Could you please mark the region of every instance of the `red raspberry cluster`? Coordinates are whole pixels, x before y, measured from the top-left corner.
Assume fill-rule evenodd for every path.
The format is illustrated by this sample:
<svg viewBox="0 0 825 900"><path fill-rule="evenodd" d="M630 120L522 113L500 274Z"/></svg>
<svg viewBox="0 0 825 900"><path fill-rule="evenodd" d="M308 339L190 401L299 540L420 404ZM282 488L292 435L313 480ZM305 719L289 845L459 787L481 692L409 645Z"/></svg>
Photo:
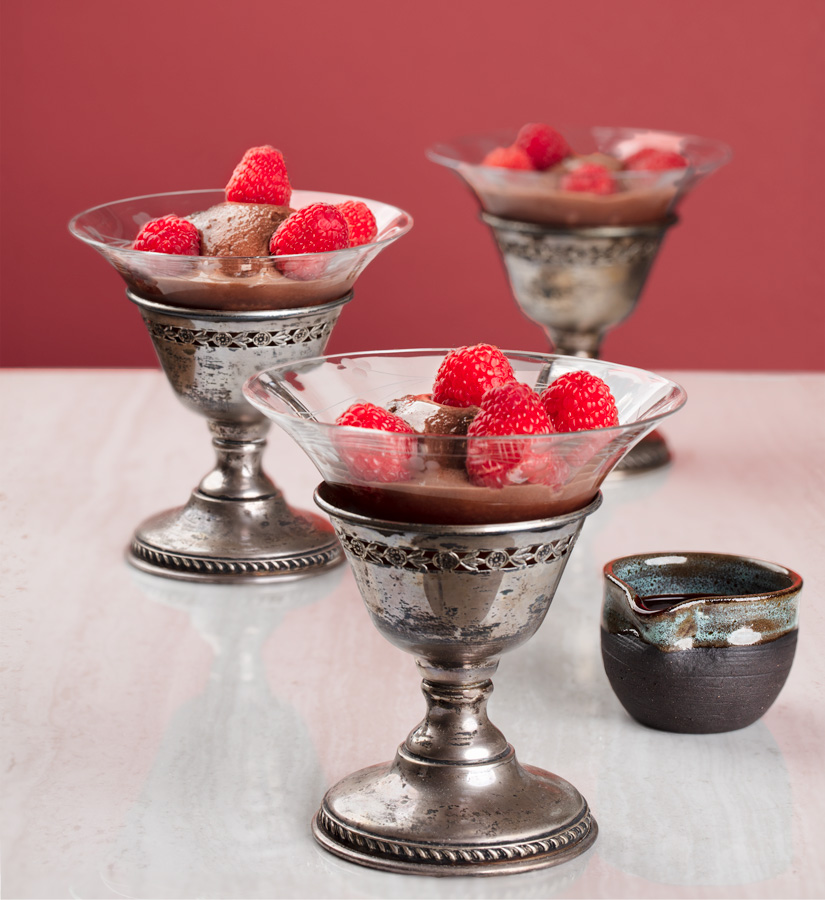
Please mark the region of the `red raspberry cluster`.
<svg viewBox="0 0 825 900"><path fill-rule="evenodd" d="M374 214L364 202L351 200L338 204L315 203L291 213L280 225L270 239L270 253L275 256L326 252L368 244L377 238L377 224ZM269 145L248 149L234 170L225 189L226 202L276 205L288 207L292 192L284 158L280 151ZM185 218L169 215L147 222L141 229L132 245L132 249L171 254L200 256L200 236L195 226ZM295 277L304 279L318 277L324 270L324 264L303 262L283 266L282 271Z"/></svg>
<svg viewBox="0 0 825 900"><path fill-rule="evenodd" d="M565 162L569 169L561 173L560 190L572 192L585 192L600 195L612 194L618 190L614 171L598 162L578 161L568 142L560 132L543 123L528 123L520 129L514 143L507 147L496 147L485 156L480 165L519 170L544 171ZM677 152L647 147L616 163L622 171L663 171L680 169L688 166L688 160Z"/></svg>
<svg viewBox="0 0 825 900"><path fill-rule="evenodd" d="M510 362L498 348L487 343L455 349L446 355L436 375L432 400L446 406L479 408L468 429L467 438L492 438L496 440L468 441L466 467L470 482L481 486L499 488L509 485L530 483L558 486L569 477L569 463L553 452L552 441L520 441L518 435L538 436L611 427L619 424L617 408L610 389L602 379L583 370L564 374L539 393L528 385L518 382ZM362 481L385 482L408 480L412 473L410 462L414 454L415 444L408 436L389 443L380 442L369 448L360 447L357 439L338 444L353 476ZM350 407L336 420L336 424L408 435L416 433L402 418L370 403L357 403ZM572 459L573 464L581 464L584 459Z"/></svg>
<svg viewBox="0 0 825 900"><path fill-rule="evenodd" d="M543 171L559 163L568 157L572 152L565 138L557 131L546 124L538 123L530 123L523 126L519 131L515 141L509 148L499 147L489 152L482 161L482 165Z"/></svg>

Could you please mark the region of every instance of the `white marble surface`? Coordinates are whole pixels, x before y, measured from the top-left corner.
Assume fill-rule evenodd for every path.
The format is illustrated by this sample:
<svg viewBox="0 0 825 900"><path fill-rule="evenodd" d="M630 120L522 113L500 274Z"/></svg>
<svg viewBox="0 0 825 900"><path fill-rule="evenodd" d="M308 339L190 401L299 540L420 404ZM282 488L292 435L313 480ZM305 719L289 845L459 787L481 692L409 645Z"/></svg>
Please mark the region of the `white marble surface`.
<svg viewBox="0 0 825 900"><path fill-rule="evenodd" d="M467 897L822 897L825 893L825 652L825 415L825 376L676 373L691 399L664 429L678 457L669 471L608 486L602 509L586 523L549 615L535 639L502 661L489 711L526 762L548 768L573 782L587 796L601 829L594 849L571 863L546 871L494 878L433 879L380 873L341 862L315 847L308 825L326 787L352 770L387 759L424 712L414 662L381 638L368 621L348 568L283 587L209 588L142 576L124 563L122 552L134 526L147 515L182 502L213 460L205 423L180 407L158 371L50 371L2 372L3 676L2 895L17 898L189 897ZM788 565L804 577L798 653L786 687L763 719L743 731L705 737L649 731L630 720L613 695L602 670L598 635L602 564L615 556L650 550L710 550L751 555ZM292 502L309 507L316 471L284 434L273 430L266 465Z"/></svg>

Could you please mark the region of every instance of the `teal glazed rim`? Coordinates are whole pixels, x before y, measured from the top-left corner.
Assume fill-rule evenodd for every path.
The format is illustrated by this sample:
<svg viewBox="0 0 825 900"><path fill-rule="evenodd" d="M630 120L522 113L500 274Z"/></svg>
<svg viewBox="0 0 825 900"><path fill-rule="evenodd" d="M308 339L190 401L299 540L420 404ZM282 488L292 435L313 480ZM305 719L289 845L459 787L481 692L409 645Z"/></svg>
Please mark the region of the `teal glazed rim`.
<svg viewBox="0 0 825 900"><path fill-rule="evenodd" d="M739 647L767 644L798 628L798 598L804 581L796 572L778 564L745 556L700 552L659 552L633 555L615 559L604 565L605 596L602 612L602 628L610 634L629 634L665 652L702 648ZM644 605L645 597L687 596L667 608L651 609Z"/></svg>

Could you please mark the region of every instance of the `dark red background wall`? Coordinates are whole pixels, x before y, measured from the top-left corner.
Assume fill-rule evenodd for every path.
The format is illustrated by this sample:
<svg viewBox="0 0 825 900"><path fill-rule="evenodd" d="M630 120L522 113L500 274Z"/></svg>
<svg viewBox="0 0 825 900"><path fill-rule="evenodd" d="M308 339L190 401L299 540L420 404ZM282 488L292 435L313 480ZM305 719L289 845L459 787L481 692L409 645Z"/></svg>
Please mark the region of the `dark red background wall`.
<svg viewBox="0 0 825 900"><path fill-rule="evenodd" d="M670 234L637 312L607 339L605 357L651 368L814 370L825 369L823 42L825 4L820 0L699 0L690 4L643 0L618 3L533 0L310 3L246 2L6 2L2 8L2 362L7 366L153 366L151 345L114 269L68 234L65 224L74 213L99 203L144 193L222 186L246 147L269 142L284 150L294 186L364 195L401 205L415 215L416 227L368 268L332 339L330 350L452 345L488 340L513 349L545 349L542 332L517 311L489 233L477 220L475 203L454 176L424 159L424 149L435 140L532 122L637 125L717 137L733 146L735 160L705 183L684 206L682 224Z"/></svg>

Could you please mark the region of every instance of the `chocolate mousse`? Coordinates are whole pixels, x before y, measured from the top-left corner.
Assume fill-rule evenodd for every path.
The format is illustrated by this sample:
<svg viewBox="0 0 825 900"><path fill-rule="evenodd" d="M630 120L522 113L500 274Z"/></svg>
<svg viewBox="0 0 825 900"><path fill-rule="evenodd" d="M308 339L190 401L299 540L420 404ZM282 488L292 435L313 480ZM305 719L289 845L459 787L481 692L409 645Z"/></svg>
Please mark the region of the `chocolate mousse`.
<svg viewBox="0 0 825 900"><path fill-rule="evenodd" d="M225 202L186 217L197 227L201 237L201 255L215 257L266 257L270 255L269 245L272 234L293 210L288 207L263 204Z"/></svg>
<svg viewBox="0 0 825 900"><path fill-rule="evenodd" d="M409 481L384 484L325 483L329 500L360 514L390 521L427 523L448 525L504 523L538 519L574 511L590 502L598 491L599 481L592 475L578 474L567 483L558 487L535 484L508 485L499 489L472 485L463 471L428 465L423 473ZM610 465L603 465L604 474Z"/></svg>
<svg viewBox="0 0 825 900"><path fill-rule="evenodd" d="M616 192L604 195L561 190L561 179L574 165L589 162L605 165L601 154L591 154L586 157L572 158L547 171L530 171L498 169L461 164L459 171L478 197L484 210L493 215L514 220L560 227L588 227L649 224L666 219L676 198L683 171L672 173L650 172L629 172L613 169L616 179Z"/></svg>

